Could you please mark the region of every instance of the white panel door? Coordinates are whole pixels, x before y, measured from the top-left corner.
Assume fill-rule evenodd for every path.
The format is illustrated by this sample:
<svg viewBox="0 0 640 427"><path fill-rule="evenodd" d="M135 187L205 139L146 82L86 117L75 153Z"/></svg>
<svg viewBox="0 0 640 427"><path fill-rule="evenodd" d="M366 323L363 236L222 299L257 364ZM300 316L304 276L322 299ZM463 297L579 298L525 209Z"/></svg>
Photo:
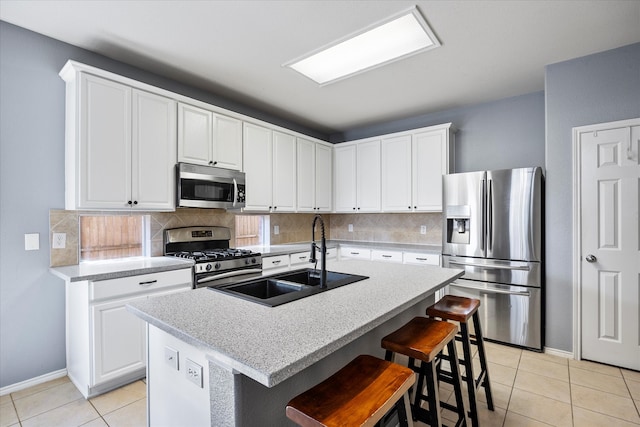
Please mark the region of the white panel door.
<svg viewBox="0 0 640 427"><path fill-rule="evenodd" d="M448 169L447 148L447 137L448 129L443 129L415 134L413 140L413 164L412 168L413 196L413 201L414 209L418 211L442 211L442 175L449 173Z"/></svg>
<svg viewBox="0 0 640 427"><path fill-rule="evenodd" d="M134 206L141 209L162 210L173 210L175 206L175 182L176 144L176 102L168 98L141 91L133 90L132 149L132 197Z"/></svg>
<svg viewBox="0 0 640 427"><path fill-rule="evenodd" d="M273 158L273 186L272 190L273 204L273 212L291 212L295 211L296 180L296 148L295 137L277 131L273 131L272 136Z"/></svg>
<svg viewBox="0 0 640 427"><path fill-rule="evenodd" d="M377 140L357 144L357 164L356 168L357 176L357 212L379 212L381 208L381 150L380 152L381 141Z"/></svg>
<svg viewBox="0 0 640 427"><path fill-rule="evenodd" d="M342 147L338 146L334 149L334 161L335 174L334 185L335 207L336 212L350 212L355 213L357 204L356 195L357 180L356 171L356 145L350 145Z"/></svg>
<svg viewBox="0 0 640 427"><path fill-rule="evenodd" d="M209 165L212 157L213 121L213 114L209 111L190 105L178 103L178 161L182 162L205 165Z"/></svg>
<svg viewBox="0 0 640 427"><path fill-rule="evenodd" d="M638 221L640 166L638 159L638 148L640 137L640 126L602 129L580 135L581 193L581 293L582 358L636 370L640 370L640 334L639 299L640 271L639 226Z"/></svg>
<svg viewBox="0 0 640 427"><path fill-rule="evenodd" d="M246 186L246 204L244 210L249 211L269 211L272 206L272 153L271 130L245 122L243 132L243 151Z"/></svg>
<svg viewBox="0 0 640 427"><path fill-rule="evenodd" d="M332 164L332 148L319 144L315 144L315 203L316 211L321 212L330 212L332 209L332 181L333 177Z"/></svg>
<svg viewBox="0 0 640 427"><path fill-rule="evenodd" d="M127 202L131 200L131 88L105 79L83 74L81 78L81 87L79 167L79 209L86 208L124 209L128 207Z"/></svg>
<svg viewBox="0 0 640 427"><path fill-rule="evenodd" d="M301 138L297 138L296 148L297 164L297 210L300 212L314 212L316 207L315 183L316 179L315 162L315 143Z"/></svg>
<svg viewBox="0 0 640 427"><path fill-rule="evenodd" d="M382 210L386 212L410 212L413 208L411 201L412 193L411 179L412 157L412 138L410 134L396 137L384 139L382 143Z"/></svg>
<svg viewBox="0 0 640 427"><path fill-rule="evenodd" d="M214 136L212 148L212 155L213 165L219 167L236 170L242 170L242 122L236 119L224 116L215 116L214 125Z"/></svg>

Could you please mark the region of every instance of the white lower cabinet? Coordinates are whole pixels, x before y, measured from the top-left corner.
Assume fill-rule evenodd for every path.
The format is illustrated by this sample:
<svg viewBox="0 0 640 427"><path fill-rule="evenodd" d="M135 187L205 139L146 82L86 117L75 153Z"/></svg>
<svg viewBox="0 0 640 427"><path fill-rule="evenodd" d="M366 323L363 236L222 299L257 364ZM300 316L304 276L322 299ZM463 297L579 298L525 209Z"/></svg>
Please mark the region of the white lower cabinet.
<svg viewBox="0 0 640 427"><path fill-rule="evenodd" d="M403 264L422 264L433 265L440 266L440 254L431 254L408 252L403 252Z"/></svg>
<svg viewBox="0 0 640 427"><path fill-rule="evenodd" d="M181 269L177 270L99 281L66 282L66 344L68 376L86 398L95 396L146 376L146 323L126 309L126 304L153 296L185 291L191 289L191 269Z"/></svg>
<svg viewBox="0 0 640 427"><path fill-rule="evenodd" d="M286 255L263 256L262 261L263 275L268 275L282 271L285 271L289 269L289 254L284 254Z"/></svg>
<svg viewBox="0 0 640 427"><path fill-rule="evenodd" d="M375 249L371 251L371 260L376 261L392 262L401 263L403 262L403 253L401 252Z"/></svg>
<svg viewBox="0 0 640 427"><path fill-rule="evenodd" d="M358 248L356 247L340 246L339 250L340 258L350 258L370 260L371 258L371 250L369 249Z"/></svg>
<svg viewBox="0 0 640 427"><path fill-rule="evenodd" d="M93 384L100 384L138 370L144 370L146 366L146 345L145 336L146 322L128 312L125 305L147 297L140 297L92 305L91 310L91 317L93 321L92 331L94 338L93 356L94 356Z"/></svg>

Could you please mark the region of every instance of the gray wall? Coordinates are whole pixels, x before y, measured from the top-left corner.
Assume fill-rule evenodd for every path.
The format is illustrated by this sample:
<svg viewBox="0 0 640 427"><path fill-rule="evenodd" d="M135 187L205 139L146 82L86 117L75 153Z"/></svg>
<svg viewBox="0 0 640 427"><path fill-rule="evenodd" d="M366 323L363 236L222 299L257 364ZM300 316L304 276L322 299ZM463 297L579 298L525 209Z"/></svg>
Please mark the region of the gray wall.
<svg viewBox="0 0 640 427"><path fill-rule="evenodd" d="M640 43L617 49L547 66L545 79L546 89L546 170L546 202L547 265L546 269L547 291L547 325L547 345L553 348L572 351L572 260L580 254L572 254L572 131L573 127L640 117Z"/></svg>
<svg viewBox="0 0 640 427"><path fill-rule="evenodd" d="M0 21L0 292L0 388L65 368L64 282L49 273L49 209L64 209L64 111L65 99L64 84L58 73L68 59L72 59L135 79L326 140L328 136L185 85ZM24 251L24 233L40 233L40 251Z"/></svg>
<svg viewBox="0 0 640 427"><path fill-rule="evenodd" d="M403 119L331 135L330 140L335 143L416 128L450 122L457 128L455 148L455 172L462 172L535 166L544 166L545 155L544 148L544 92L537 92L512 98Z"/></svg>

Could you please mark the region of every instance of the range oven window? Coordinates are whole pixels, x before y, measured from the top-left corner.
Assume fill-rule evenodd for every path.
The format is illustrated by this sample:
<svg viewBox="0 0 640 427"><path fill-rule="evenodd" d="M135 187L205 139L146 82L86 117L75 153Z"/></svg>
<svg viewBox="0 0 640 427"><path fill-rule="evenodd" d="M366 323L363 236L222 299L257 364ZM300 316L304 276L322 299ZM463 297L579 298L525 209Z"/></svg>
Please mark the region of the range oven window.
<svg viewBox="0 0 640 427"><path fill-rule="evenodd" d="M233 202L233 183L218 182L190 179L181 179L181 198L191 200L215 201L228 202Z"/></svg>

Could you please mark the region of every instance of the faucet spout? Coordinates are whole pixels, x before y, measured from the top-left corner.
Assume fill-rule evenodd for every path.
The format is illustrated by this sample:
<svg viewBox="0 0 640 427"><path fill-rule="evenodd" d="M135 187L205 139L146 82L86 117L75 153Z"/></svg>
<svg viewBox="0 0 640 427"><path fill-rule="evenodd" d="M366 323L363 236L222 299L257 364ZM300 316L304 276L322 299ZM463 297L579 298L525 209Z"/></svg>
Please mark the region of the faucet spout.
<svg viewBox="0 0 640 427"><path fill-rule="evenodd" d="M321 230L321 243L320 247L321 253L321 264L320 287L322 289L326 289L327 287L326 255L326 243L324 222L322 216L318 214L316 214L313 220L312 227L312 235L311 252L309 261L312 263L317 263L316 254L316 248L319 248L315 242L315 228L318 221L320 222Z"/></svg>

